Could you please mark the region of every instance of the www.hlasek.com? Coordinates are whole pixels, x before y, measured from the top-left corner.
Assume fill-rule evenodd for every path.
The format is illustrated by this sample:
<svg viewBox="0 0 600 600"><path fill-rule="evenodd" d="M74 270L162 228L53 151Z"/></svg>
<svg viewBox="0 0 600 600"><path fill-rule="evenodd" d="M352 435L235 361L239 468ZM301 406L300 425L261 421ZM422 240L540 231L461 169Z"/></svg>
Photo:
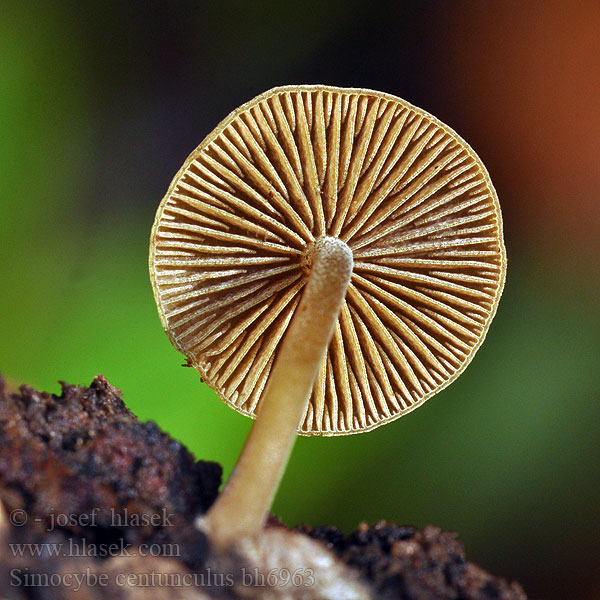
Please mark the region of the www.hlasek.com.
<svg viewBox="0 0 600 600"><path fill-rule="evenodd" d="M10 586L45 588L69 588L76 592L82 589L98 586L107 588L110 584L122 587L231 587L235 585L259 587L309 587L315 585L314 570L305 568L295 569L280 568L262 572L256 568L248 569L242 568L238 574L212 571L210 568L205 571L193 573L164 573L155 571L144 573L116 573L98 572L87 567L83 572L61 573L31 573L28 568L10 570Z"/></svg>
<svg viewBox="0 0 600 600"><path fill-rule="evenodd" d="M108 543L95 543L89 542L85 539L77 539L69 538L66 542L44 543L10 543L9 548L12 555L16 557L76 557L107 558L120 556L129 557L139 556L148 557L163 557L176 558L181 557L179 545L175 543L164 543L142 544L134 546L121 538L118 542Z"/></svg>

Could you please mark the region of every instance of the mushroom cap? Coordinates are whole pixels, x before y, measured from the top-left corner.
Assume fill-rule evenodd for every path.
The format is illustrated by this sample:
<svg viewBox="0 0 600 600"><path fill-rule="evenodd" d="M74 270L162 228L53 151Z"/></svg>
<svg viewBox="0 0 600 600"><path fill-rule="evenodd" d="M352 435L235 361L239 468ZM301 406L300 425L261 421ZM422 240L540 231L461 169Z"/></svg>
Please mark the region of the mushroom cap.
<svg viewBox="0 0 600 600"><path fill-rule="evenodd" d="M158 209L150 243L150 274L162 324L173 343L230 407L253 418L279 347L308 277L312 241L323 236L340 237L353 251L354 271L336 328L298 433L309 435L340 435L370 430L410 412L453 381L465 369L485 337L502 292L507 267L498 199L485 167L465 141L430 114L394 96L370 90L306 85L274 88L236 109L192 152L172 182Z"/></svg>

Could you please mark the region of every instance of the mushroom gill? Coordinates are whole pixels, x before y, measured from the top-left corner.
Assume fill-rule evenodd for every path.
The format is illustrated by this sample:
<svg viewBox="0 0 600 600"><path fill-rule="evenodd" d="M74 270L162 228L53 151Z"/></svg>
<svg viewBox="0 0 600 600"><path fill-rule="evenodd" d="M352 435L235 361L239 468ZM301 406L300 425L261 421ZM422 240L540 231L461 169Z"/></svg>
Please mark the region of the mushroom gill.
<svg viewBox="0 0 600 600"><path fill-rule="evenodd" d="M172 341L230 407L254 418L287 327L301 299L315 242L327 236L341 239L352 250L354 269L330 343L298 430L303 435L340 435L370 430L410 412L454 380L466 367L486 335L504 283L506 263L499 203L486 169L468 145L457 134L429 114L394 96L374 91L316 86L288 86L268 91L234 111L192 153L174 179L158 211L152 235L150 260L152 282L162 322Z"/></svg>

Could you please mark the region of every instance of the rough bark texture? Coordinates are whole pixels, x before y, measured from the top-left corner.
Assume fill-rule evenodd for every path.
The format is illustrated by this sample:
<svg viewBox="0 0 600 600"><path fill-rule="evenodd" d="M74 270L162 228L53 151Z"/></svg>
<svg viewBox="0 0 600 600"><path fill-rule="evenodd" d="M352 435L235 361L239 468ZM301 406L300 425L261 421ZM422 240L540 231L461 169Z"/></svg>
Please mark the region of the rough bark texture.
<svg viewBox="0 0 600 600"><path fill-rule="evenodd" d="M442 531L435 526L427 526L422 530L380 521L371 527L363 524L353 533L345 535L335 527L301 528L310 536L325 543L342 561L360 571L361 575L372 583L380 599L417 599L426 598L466 600L492 599L503 600L527 598L519 585L491 575L466 559L464 550L455 533Z"/></svg>
<svg viewBox="0 0 600 600"><path fill-rule="evenodd" d="M124 404L120 392L99 375L88 388L64 384L60 397L22 387L20 393L8 394L0 378L0 597L13 599L122 598L274 598L347 598L489 600L526 600L520 586L492 576L468 561L455 535L430 526L422 530L382 523L345 535L334 527L306 528L293 532L272 524L260 540L241 546L229 555L212 555L206 537L193 526L195 517L205 512L217 496L222 469L215 463L194 460L189 452L152 423L140 423ZM286 584L287 570L299 577ZM274 573L271 582L256 575Z"/></svg>

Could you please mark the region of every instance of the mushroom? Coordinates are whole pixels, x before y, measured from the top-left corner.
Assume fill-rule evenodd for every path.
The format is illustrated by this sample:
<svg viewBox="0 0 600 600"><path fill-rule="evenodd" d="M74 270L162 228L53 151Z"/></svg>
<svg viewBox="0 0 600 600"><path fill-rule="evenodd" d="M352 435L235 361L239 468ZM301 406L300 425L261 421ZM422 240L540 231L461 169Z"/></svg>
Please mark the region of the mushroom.
<svg viewBox="0 0 600 600"><path fill-rule="evenodd" d="M6 512L2 499L0 499L0 537L4 535L6 531L8 525L8 521Z"/></svg>
<svg viewBox="0 0 600 600"><path fill-rule="evenodd" d="M405 415L452 382L465 369L486 335L504 285L506 262L499 203L487 171L472 149L452 130L427 113L392 95L361 89L344 89L317 85L280 87L270 90L235 110L192 152L172 182L157 212L150 243L150 274L162 324L172 342L229 406L256 420L228 484L202 522L216 548L226 548L239 537L255 535L262 529L296 435L341 435L367 431Z"/></svg>

